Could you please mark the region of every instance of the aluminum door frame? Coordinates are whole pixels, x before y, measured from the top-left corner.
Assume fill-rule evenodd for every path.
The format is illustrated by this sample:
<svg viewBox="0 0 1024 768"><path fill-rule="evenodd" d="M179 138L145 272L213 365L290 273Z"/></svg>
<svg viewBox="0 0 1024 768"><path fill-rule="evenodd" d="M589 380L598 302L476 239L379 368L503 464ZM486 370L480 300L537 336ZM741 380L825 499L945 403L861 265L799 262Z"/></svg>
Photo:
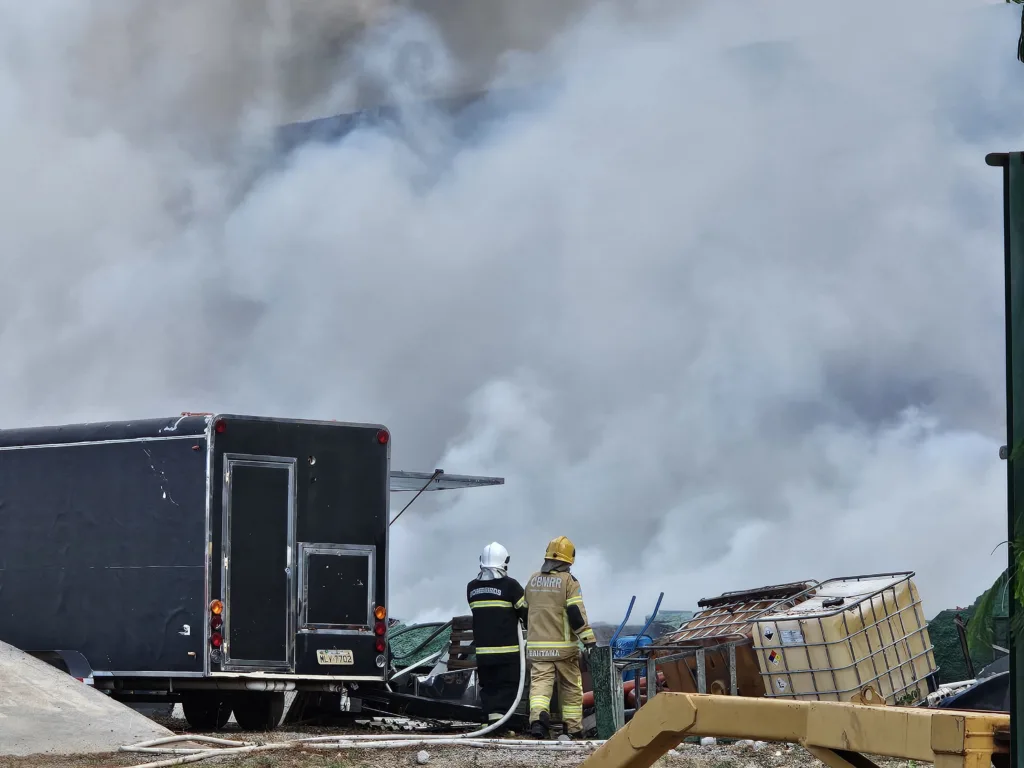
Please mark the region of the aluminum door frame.
<svg viewBox="0 0 1024 768"><path fill-rule="evenodd" d="M241 672L259 670L272 670L292 673L295 669L295 645L296 625L295 604L296 596L295 573L295 551L297 504L297 459L293 457L231 453L225 453L223 457L224 463L224 476L222 500L222 578L224 613L223 627L222 670ZM287 591L284 623L286 660L254 660L233 658L230 654L230 623L231 601L230 597L231 541L230 531L231 513L231 470L235 467L249 467L271 469L285 469L288 473L288 492L286 545L287 549L285 582Z"/></svg>

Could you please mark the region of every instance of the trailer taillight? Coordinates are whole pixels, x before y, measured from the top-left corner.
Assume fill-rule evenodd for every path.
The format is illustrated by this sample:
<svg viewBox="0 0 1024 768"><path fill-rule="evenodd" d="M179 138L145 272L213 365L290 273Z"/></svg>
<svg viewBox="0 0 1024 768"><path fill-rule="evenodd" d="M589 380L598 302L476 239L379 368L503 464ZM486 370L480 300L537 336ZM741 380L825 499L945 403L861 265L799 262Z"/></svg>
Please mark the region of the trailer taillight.
<svg viewBox="0 0 1024 768"><path fill-rule="evenodd" d="M224 604L219 600L215 600L210 603L210 612L215 616L220 616L224 611Z"/></svg>
<svg viewBox="0 0 1024 768"><path fill-rule="evenodd" d="M211 633L210 639L211 645L215 648L220 648L222 644L223 640L222 636L220 632L215 631Z"/></svg>
<svg viewBox="0 0 1024 768"><path fill-rule="evenodd" d="M210 623L211 629L216 630L222 626L223 620L220 615L214 615L211 619Z"/></svg>
<svg viewBox="0 0 1024 768"><path fill-rule="evenodd" d="M377 432L377 440L380 445L385 445L389 442L390 436L388 430L382 429Z"/></svg>
<svg viewBox="0 0 1024 768"><path fill-rule="evenodd" d="M217 419L214 425L214 429L217 434L223 434L226 430L226 422L222 419Z"/></svg>
<svg viewBox="0 0 1024 768"><path fill-rule="evenodd" d="M386 638L387 626L385 620L387 614L386 609L383 605L377 605L374 609L374 616L376 620L374 626L374 633L376 636L375 647L378 653L383 653L386 646Z"/></svg>

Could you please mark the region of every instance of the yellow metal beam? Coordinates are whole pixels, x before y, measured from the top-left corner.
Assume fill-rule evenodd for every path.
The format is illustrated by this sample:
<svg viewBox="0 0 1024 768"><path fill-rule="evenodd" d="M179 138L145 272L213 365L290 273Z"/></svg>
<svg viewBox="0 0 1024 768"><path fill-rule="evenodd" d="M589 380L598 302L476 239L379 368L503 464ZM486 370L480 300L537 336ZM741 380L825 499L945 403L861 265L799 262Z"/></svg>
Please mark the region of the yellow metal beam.
<svg viewBox="0 0 1024 768"><path fill-rule="evenodd" d="M896 707L878 707L840 702L786 701L775 699L697 694L663 693L644 705L625 728L619 731L583 763L583 768L647 768L689 735L797 743L834 768L868 768L873 763L862 756L873 755L935 763L937 768L989 768L992 754L1006 750L995 738L996 730L1009 728L1009 715L1000 714Z"/></svg>

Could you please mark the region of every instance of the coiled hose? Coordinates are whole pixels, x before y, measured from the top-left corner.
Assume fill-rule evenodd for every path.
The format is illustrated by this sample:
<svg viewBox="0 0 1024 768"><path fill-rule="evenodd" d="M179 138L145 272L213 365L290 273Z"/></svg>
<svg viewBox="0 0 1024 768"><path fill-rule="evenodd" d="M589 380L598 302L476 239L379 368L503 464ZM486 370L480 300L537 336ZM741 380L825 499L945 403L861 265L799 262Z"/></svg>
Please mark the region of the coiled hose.
<svg viewBox="0 0 1024 768"><path fill-rule="evenodd" d="M174 755L175 757L145 764L134 768L161 768L195 762L211 758L301 747L325 749L359 749L428 746L496 747L525 750L560 751L591 750L605 742L599 740L567 742L547 740L484 739L480 738L500 727L511 718L521 702L525 685L526 671L525 641L520 631L519 640L520 676L515 701L502 718L480 729L466 734L440 735L396 734L385 738L378 735L355 735L311 737L283 742L260 744L204 736L186 735L173 736L121 747L124 752ZM211 745L208 747L174 747L170 745L188 742Z"/></svg>

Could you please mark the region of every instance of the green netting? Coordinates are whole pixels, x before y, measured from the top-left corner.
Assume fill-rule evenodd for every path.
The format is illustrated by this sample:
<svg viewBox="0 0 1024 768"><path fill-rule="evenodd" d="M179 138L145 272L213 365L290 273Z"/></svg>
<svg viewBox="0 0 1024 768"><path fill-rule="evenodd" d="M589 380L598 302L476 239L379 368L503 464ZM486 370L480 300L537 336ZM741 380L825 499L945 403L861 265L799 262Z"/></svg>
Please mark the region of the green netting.
<svg viewBox="0 0 1024 768"><path fill-rule="evenodd" d="M400 668L446 648L450 640L451 628L447 628L443 631L426 646L416 652L414 656L410 654L438 628L434 625L412 626L410 630L399 632L410 625L399 623L388 629L388 641L394 665Z"/></svg>

